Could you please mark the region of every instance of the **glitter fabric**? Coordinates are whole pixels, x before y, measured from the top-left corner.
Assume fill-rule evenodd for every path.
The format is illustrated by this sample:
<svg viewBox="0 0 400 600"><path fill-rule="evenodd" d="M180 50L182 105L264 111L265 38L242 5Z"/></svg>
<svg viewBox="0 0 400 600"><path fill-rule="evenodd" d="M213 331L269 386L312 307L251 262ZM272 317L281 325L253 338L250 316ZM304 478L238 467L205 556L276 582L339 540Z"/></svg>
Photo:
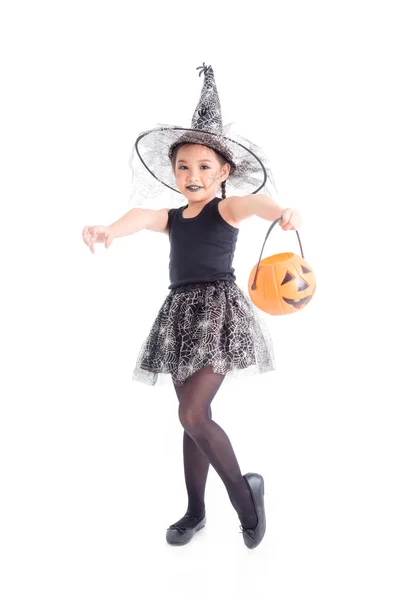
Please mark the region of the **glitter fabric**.
<svg viewBox="0 0 400 600"><path fill-rule="evenodd" d="M177 208L187 201L177 188L171 161L171 154L174 147L181 143L195 143L207 145L222 154L231 165L230 173L226 183L227 196L238 195L247 195L253 193L266 193L273 196L273 189L276 189L266 156L260 147L241 135L232 131L232 123L224 126L222 122L221 108L212 67L203 65L198 75L204 74L204 80L200 98L193 114L190 128L174 125L159 124L154 128L140 133L135 143L129 162L132 172L132 190L130 203L140 206L148 206L152 208Z"/></svg>
<svg viewBox="0 0 400 600"><path fill-rule="evenodd" d="M212 283L208 282L186 285L171 290L162 305L138 356L132 379L152 386L158 382L164 384L171 376L174 383L181 384L203 366L211 363L214 373L226 374L226 380L243 376L264 373L275 369L273 346L264 318L248 297L234 281L218 280Z"/></svg>

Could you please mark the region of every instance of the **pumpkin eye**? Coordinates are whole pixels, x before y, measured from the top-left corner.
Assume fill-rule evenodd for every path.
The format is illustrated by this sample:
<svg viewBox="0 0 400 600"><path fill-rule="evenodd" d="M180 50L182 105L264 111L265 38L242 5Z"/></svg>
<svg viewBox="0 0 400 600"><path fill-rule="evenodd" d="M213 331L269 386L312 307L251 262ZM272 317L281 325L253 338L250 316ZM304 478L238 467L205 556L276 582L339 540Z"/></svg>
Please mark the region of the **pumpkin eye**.
<svg viewBox="0 0 400 600"><path fill-rule="evenodd" d="M303 274L310 273L311 271L311 270L307 268L303 265L301 265L302 270Z"/></svg>
<svg viewBox="0 0 400 600"><path fill-rule="evenodd" d="M281 285L288 283L290 281L295 278L289 271L287 271L284 278L281 283Z"/></svg>
<svg viewBox="0 0 400 600"><path fill-rule="evenodd" d="M309 284L303 279L301 279L301 280L298 287L298 291L303 291L309 287Z"/></svg>
<svg viewBox="0 0 400 600"><path fill-rule="evenodd" d="M297 290L298 292L306 290L309 286L309 285L304 279L300 278L300 281ZM292 275L289 271L287 271L284 278L281 283L281 285L283 285L296 278L294 277L296 276ZM311 272L308 269L307 272ZM304 274L304 269L303 272Z"/></svg>

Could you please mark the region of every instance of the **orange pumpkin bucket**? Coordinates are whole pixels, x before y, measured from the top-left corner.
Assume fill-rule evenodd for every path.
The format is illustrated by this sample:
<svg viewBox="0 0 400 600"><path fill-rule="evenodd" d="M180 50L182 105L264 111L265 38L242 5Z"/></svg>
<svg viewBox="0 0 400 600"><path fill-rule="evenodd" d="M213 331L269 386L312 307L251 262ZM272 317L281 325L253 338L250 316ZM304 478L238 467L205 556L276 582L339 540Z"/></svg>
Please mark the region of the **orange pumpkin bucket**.
<svg viewBox="0 0 400 600"><path fill-rule="evenodd" d="M281 216L271 224L264 241L258 262L252 269L248 282L248 292L253 303L260 309L272 315L280 315L294 313L304 308L312 298L316 287L315 275L310 265L304 260L304 256L299 235L296 231L300 247L301 257L291 252L280 253L261 259L265 244L272 228L281 220Z"/></svg>

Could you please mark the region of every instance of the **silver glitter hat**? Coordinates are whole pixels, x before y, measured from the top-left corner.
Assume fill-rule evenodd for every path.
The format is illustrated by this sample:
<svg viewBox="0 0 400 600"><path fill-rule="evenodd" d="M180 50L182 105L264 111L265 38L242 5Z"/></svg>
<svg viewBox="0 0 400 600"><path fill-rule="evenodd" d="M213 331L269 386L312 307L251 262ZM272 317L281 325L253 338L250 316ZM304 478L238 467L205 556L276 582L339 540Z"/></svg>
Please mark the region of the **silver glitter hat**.
<svg viewBox="0 0 400 600"><path fill-rule="evenodd" d="M204 73L204 80L199 101L193 114L190 128L161 124L157 127L143 132L137 137L130 159L132 174L133 191L130 198L140 205L148 204L153 207L157 203L163 206L179 206L186 200L177 188L171 160L173 149L182 143L194 143L206 145L221 154L231 166L230 172L226 184L229 195L244 195L260 192L271 193L267 182L274 184L271 172L261 148L242 136L231 132L232 123L224 126L222 122L221 108L212 67L204 64L198 68L200 77ZM158 200L163 188L164 192L160 201ZM164 191L168 189L168 197Z"/></svg>

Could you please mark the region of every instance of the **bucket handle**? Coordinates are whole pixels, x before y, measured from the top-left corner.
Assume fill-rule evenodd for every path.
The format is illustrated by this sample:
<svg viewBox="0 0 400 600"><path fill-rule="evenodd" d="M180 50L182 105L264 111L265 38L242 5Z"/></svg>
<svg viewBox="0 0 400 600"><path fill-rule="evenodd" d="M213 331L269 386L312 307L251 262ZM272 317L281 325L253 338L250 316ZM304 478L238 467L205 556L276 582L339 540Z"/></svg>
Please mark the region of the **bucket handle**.
<svg viewBox="0 0 400 600"><path fill-rule="evenodd" d="M273 228L282 218L282 216L281 216L273 222L269 228L264 241L261 251L256 270L253 282L251 286L252 290L256 289L256 280L262 255L266 241L271 232ZM304 259L304 256L302 247L299 235L297 230L294 232L296 232L300 248L302 258Z"/></svg>

